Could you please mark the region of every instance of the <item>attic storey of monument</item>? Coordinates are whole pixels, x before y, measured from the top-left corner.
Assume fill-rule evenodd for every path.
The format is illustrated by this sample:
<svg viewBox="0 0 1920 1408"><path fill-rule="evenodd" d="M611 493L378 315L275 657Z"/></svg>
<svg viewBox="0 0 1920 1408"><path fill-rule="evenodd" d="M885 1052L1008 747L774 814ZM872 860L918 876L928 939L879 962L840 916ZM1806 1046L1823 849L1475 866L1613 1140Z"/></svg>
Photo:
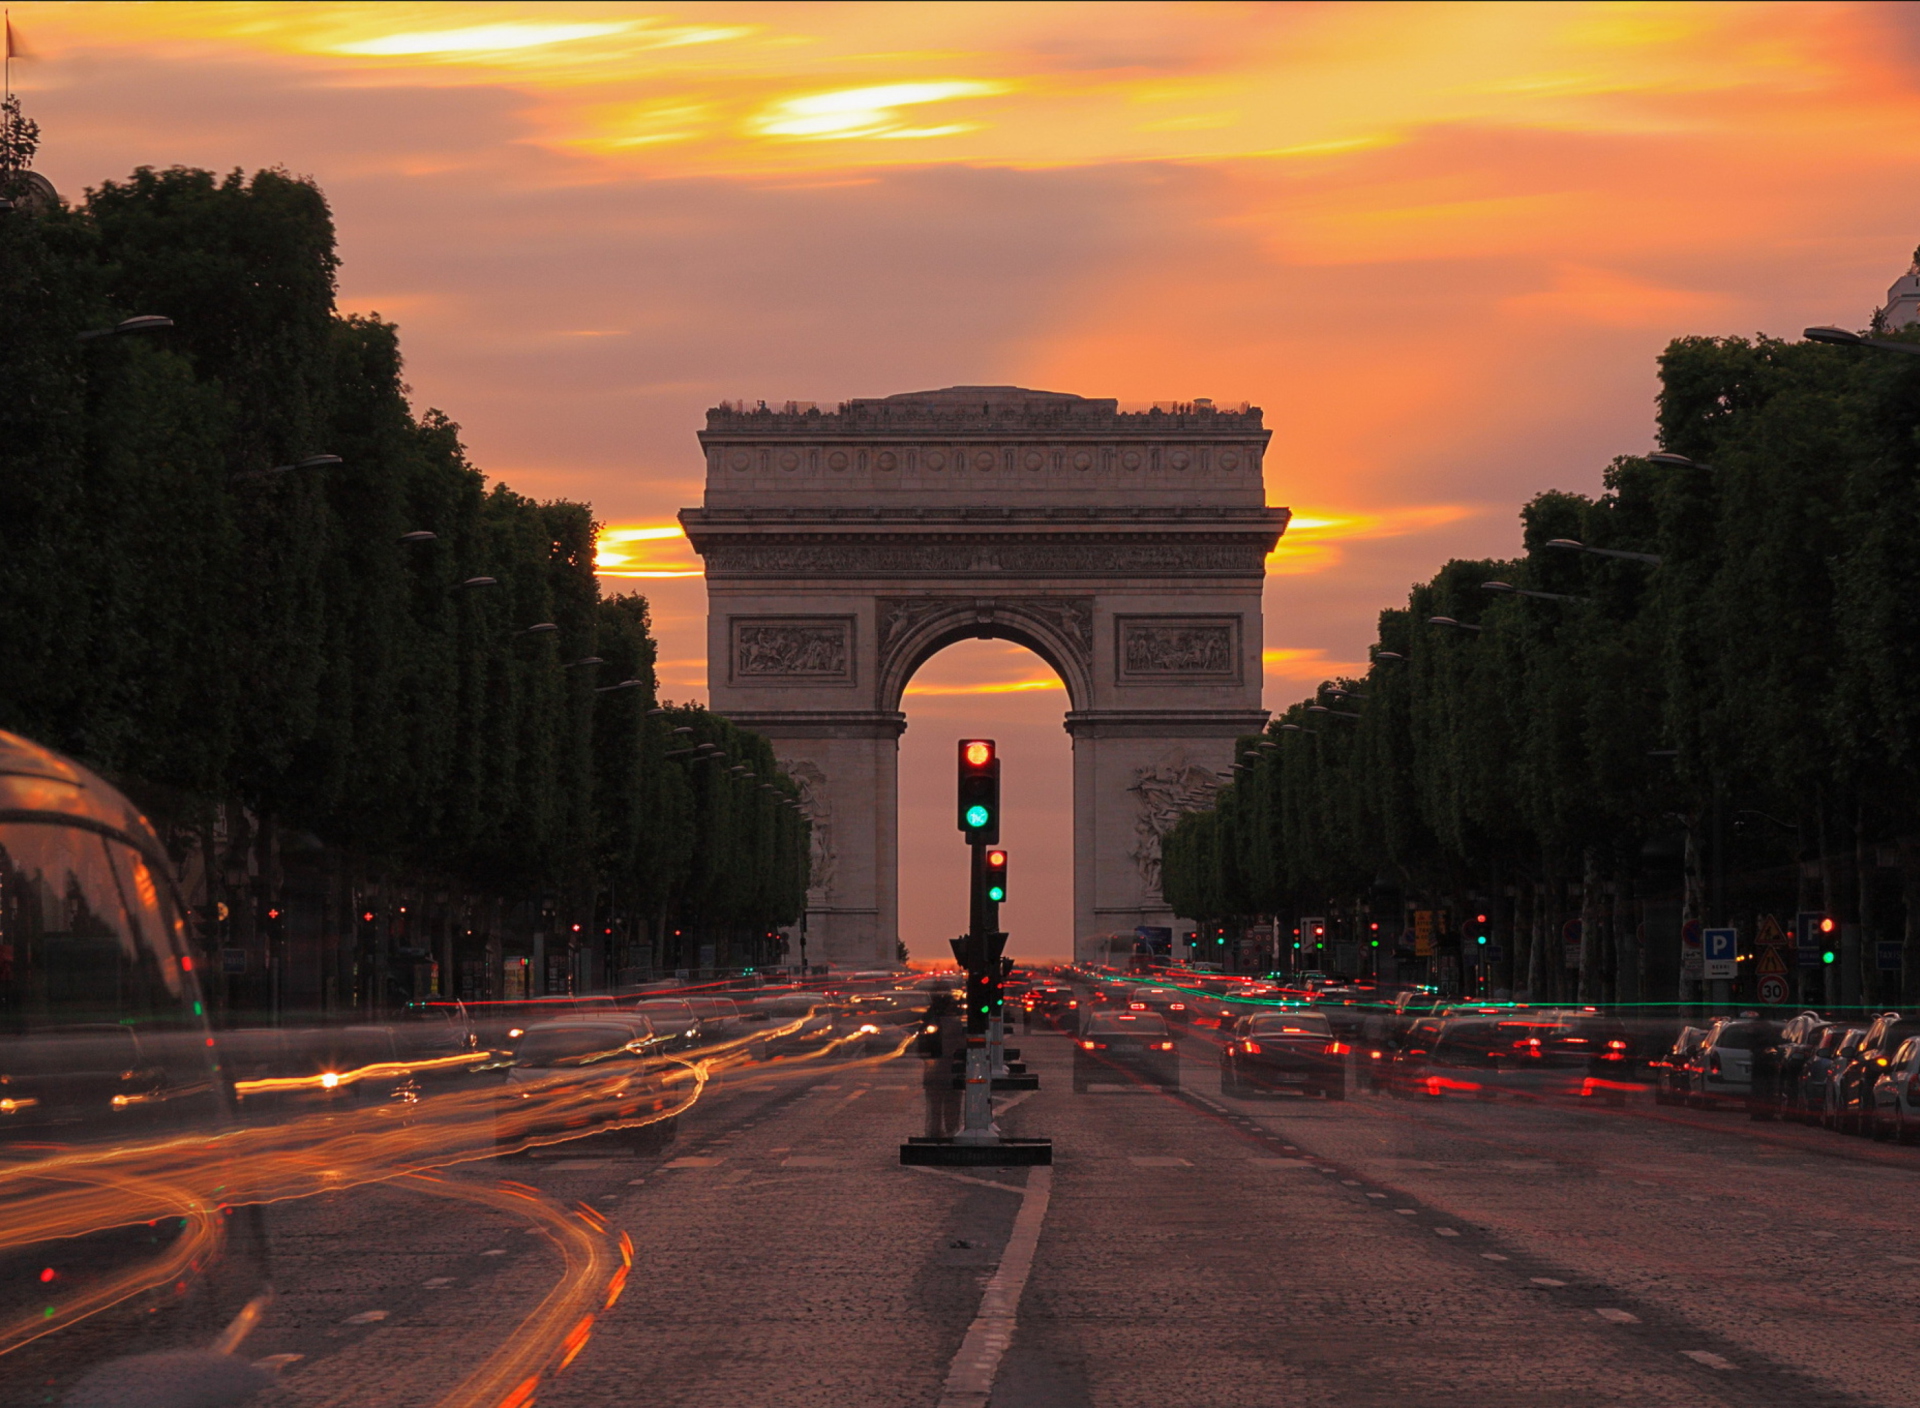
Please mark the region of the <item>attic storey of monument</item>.
<svg viewBox="0 0 1920 1408"><path fill-rule="evenodd" d="M1199 804L1232 757L1234 737L1260 729L1261 588L1265 561L1286 526L1288 510L1266 506L1261 469L1270 437L1258 408L1217 409L1205 400L1125 413L1112 401L993 385L849 401L837 409L716 407L699 438L707 460L705 503L680 517L705 566L709 595L709 680L713 707L766 734L795 777L805 776L821 855L809 928L826 957L863 964L891 956L896 929L897 763L901 696L917 667L959 639L1004 638L1031 648L1058 671L1068 690L1075 776L1075 932L1085 958L1175 921L1159 892L1159 841L1182 805Z"/></svg>

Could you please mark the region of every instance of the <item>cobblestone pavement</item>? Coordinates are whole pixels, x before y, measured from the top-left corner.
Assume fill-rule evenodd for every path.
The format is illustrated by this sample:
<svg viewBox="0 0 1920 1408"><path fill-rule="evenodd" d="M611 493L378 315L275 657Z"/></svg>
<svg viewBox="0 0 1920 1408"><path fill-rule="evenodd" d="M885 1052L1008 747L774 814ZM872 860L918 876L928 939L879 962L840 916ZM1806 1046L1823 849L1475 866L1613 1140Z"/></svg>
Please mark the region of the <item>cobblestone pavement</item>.
<svg viewBox="0 0 1920 1408"><path fill-rule="evenodd" d="M1038 1031L1021 1039L1043 1088L1002 1116L1008 1132L1052 1136L1056 1160L1037 1253L991 1393L991 1408L1277 1405L1903 1405L1915 1401L1920 1152L1727 1115L1659 1111L1643 1097L1624 1110L1452 1100L1223 1098L1206 1041L1187 1038L1180 1091L1099 1085L1071 1093L1067 1038ZM568 1144L539 1157L468 1165L451 1178L527 1183L555 1203L591 1207L634 1243L633 1278L564 1373L541 1384L540 1405L961 1405L949 1373L1022 1205L1025 1173L902 1169L897 1145L925 1124L922 1063L911 1056L885 1064L818 1068L779 1086L711 1089L664 1153ZM436 1403L551 1291L562 1268L555 1243L506 1214L393 1184L268 1209L280 1294L247 1351L289 1365L265 1408Z"/></svg>

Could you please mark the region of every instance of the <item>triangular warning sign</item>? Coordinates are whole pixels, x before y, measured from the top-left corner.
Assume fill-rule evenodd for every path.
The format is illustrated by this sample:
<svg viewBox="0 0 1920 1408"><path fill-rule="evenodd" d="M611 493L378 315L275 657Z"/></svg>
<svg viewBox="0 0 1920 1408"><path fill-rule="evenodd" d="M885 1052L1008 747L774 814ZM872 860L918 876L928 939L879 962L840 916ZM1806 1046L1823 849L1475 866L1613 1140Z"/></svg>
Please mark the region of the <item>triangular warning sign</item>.
<svg viewBox="0 0 1920 1408"><path fill-rule="evenodd" d="M1756 938L1756 943L1762 947L1789 945L1790 940L1775 917L1769 914L1762 918Z"/></svg>
<svg viewBox="0 0 1920 1408"><path fill-rule="evenodd" d="M1784 974L1788 971L1786 962L1780 947L1768 947L1761 950L1758 956L1758 973L1763 974Z"/></svg>

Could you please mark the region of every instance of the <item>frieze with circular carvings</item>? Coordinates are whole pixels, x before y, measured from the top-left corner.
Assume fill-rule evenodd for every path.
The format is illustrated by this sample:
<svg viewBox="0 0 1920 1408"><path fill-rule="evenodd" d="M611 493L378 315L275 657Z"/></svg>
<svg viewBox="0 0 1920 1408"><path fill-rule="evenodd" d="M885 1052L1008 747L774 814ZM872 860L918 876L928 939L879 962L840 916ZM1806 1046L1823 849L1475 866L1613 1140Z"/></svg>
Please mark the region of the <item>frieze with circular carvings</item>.
<svg viewBox="0 0 1920 1408"><path fill-rule="evenodd" d="M795 451L789 450L782 453L780 463L782 469L789 471L797 469L799 462L799 456Z"/></svg>
<svg viewBox="0 0 1920 1408"><path fill-rule="evenodd" d="M1029 470L1040 470L1045 463L1043 454L1038 451L1029 451L1024 458L1025 467Z"/></svg>
<svg viewBox="0 0 1920 1408"><path fill-rule="evenodd" d="M843 472L849 465L849 457L845 451L837 450L828 453L827 462L830 469Z"/></svg>
<svg viewBox="0 0 1920 1408"><path fill-rule="evenodd" d="M1238 453L1232 450L1224 450L1219 457L1219 465L1223 470L1232 471L1239 467L1240 459Z"/></svg>
<svg viewBox="0 0 1920 1408"><path fill-rule="evenodd" d="M883 471L890 471L896 468L898 462L895 454L891 451L882 451L877 456L875 462L877 468Z"/></svg>
<svg viewBox="0 0 1920 1408"><path fill-rule="evenodd" d="M925 461L927 468L934 471L939 471L945 469L946 459L944 453L938 450L933 450L926 454Z"/></svg>
<svg viewBox="0 0 1920 1408"><path fill-rule="evenodd" d="M1174 470L1185 470L1192 460L1186 450L1176 449L1169 454L1168 462Z"/></svg>
<svg viewBox="0 0 1920 1408"><path fill-rule="evenodd" d="M1084 449L1075 453L1072 460L1073 467L1083 471L1091 468L1093 461L1092 454Z"/></svg>
<svg viewBox="0 0 1920 1408"><path fill-rule="evenodd" d="M743 471L749 468L751 461L750 452L744 449L735 449L730 458L730 465L737 471Z"/></svg>
<svg viewBox="0 0 1920 1408"><path fill-rule="evenodd" d="M992 452L984 449L974 455L974 466L977 470L984 471L990 470L994 464L994 456Z"/></svg>
<svg viewBox="0 0 1920 1408"><path fill-rule="evenodd" d="M1129 450L1123 454L1121 462L1124 468L1130 470L1136 470L1141 466L1142 458L1139 452Z"/></svg>

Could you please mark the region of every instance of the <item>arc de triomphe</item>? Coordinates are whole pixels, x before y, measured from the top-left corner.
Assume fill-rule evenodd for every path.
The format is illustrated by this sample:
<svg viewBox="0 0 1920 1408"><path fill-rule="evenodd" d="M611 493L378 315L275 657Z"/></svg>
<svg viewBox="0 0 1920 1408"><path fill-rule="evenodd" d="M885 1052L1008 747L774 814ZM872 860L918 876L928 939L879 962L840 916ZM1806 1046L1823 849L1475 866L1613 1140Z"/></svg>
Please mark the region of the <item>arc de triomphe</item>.
<svg viewBox="0 0 1920 1408"><path fill-rule="evenodd" d="M943 647L966 638L1004 638L1031 648L1057 671L1067 689L1074 764L1074 939L1079 958L1105 961L1110 937L1177 922L1159 892L1159 838L1179 813L1204 804L1231 761L1234 737L1261 729L1261 593L1265 563L1290 515L1265 504L1261 466L1269 437L1258 409L1219 411L1206 401L1122 414L1114 401L1004 387L961 387L848 402L838 410L717 407L700 438L707 460L705 503L679 516L706 569L710 707L767 736L802 792L815 828L814 887L809 900L809 957L860 967L891 964L897 935L897 757L903 692L917 668Z"/></svg>

